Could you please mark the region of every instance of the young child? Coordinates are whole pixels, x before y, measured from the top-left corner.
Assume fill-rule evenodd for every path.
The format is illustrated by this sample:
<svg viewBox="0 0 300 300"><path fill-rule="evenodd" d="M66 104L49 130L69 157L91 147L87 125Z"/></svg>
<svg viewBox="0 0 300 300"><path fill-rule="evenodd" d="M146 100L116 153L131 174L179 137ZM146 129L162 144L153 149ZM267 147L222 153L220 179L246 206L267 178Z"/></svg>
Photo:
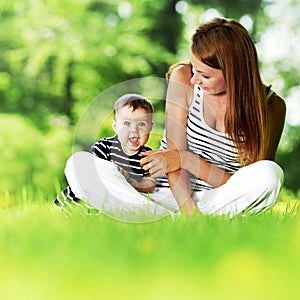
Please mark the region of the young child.
<svg viewBox="0 0 300 300"><path fill-rule="evenodd" d="M153 112L153 105L144 97L137 94L125 94L116 101L114 105L114 117L112 121L112 127L116 134L112 137L104 138L95 143L90 149L91 153L100 158L115 163L128 182L138 191L145 193L152 192L155 187L155 179L151 177L149 172L144 170L139 163L141 158L140 153L151 150L146 144L153 126L152 116ZM72 207L69 202L74 204L87 207L89 211L92 208L86 203L81 204L79 200L68 185L54 201L54 204L58 207L69 212L66 206Z"/></svg>

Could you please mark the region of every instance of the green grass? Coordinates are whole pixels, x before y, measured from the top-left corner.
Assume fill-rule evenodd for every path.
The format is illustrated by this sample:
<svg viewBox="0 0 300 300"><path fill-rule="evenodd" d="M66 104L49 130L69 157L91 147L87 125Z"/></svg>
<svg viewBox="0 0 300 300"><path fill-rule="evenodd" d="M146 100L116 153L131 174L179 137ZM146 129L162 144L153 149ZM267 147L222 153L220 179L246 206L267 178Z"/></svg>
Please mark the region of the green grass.
<svg viewBox="0 0 300 300"><path fill-rule="evenodd" d="M87 216L78 212L68 218L39 195L36 200L34 191L30 193L23 191L19 202L13 204L8 195L0 207L0 299L8 300L23 299L34 300L65 299L206 299L298 299L300 290L299 286L300 264L300 216L294 204L299 200L281 201L272 211L263 215L231 218L223 217L181 217L174 220L170 218L147 224L127 224L112 220L104 216Z"/></svg>

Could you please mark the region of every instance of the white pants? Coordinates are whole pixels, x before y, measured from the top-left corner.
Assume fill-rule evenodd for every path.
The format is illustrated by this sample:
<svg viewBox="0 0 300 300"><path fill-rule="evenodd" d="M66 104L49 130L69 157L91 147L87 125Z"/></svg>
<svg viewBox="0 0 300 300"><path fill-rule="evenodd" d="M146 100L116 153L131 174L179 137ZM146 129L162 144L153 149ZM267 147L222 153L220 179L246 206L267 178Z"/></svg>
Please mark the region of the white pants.
<svg viewBox="0 0 300 300"><path fill-rule="evenodd" d="M153 193L148 195L137 192L126 180L120 172L114 163L101 159L90 153L81 151L74 154L68 159L65 170L65 174L68 182L72 190L76 196L88 202L103 213L115 219L127 222L147 222L159 219L179 211L179 207L169 188L164 188L156 189ZM227 214L231 216L247 211L251 213L264 211L271 207L275 204L283 179L283 171L277 164L272 161L262 160L240 169L223 185L218 188L193 193L193 198L202 213L218 215Z"/></svg>

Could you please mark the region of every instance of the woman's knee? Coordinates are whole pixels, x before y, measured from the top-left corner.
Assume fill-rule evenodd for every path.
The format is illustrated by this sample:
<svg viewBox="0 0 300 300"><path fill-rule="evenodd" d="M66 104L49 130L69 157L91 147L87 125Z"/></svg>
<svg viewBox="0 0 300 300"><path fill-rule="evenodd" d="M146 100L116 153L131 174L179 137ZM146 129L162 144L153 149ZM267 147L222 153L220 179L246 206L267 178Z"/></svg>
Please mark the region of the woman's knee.
<svg viewBox="0 0 300 300"><path fill-rule="evenodd" d="M240 189L250 190L255 189L255 190L262 189L265 191L270 191L277 190L282 184L284 176L283 172L280 166L272 161L266 160L262 160L241 168L231 177L227 183L236 187Z"/></svg>
<svg viewBox="0 0 300 300"><path fill-rule="evenodd" d="M283 171L280 166L276 163L272 161L268 160L262 160L252 164L255 165L257 175L259 179L263 183L267 186L267 189L271 191L277 189L282 185L284 179L284 175Z"/></svg>

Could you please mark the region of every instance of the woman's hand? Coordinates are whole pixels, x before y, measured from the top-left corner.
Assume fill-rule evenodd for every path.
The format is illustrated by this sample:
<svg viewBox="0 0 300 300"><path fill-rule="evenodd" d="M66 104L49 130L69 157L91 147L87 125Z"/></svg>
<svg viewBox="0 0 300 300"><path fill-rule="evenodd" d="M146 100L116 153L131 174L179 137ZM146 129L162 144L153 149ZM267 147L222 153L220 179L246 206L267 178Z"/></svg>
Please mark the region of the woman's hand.
<svg viewBox="0 0 300 300"><path fill-rule="evenodd" d="M158 177L165 174L181 169L181 152L177 150L172 149L168 150L154 150L140 153L145 157L141 159L140 163L144 170L148 170L152 177Z"/></svg>

